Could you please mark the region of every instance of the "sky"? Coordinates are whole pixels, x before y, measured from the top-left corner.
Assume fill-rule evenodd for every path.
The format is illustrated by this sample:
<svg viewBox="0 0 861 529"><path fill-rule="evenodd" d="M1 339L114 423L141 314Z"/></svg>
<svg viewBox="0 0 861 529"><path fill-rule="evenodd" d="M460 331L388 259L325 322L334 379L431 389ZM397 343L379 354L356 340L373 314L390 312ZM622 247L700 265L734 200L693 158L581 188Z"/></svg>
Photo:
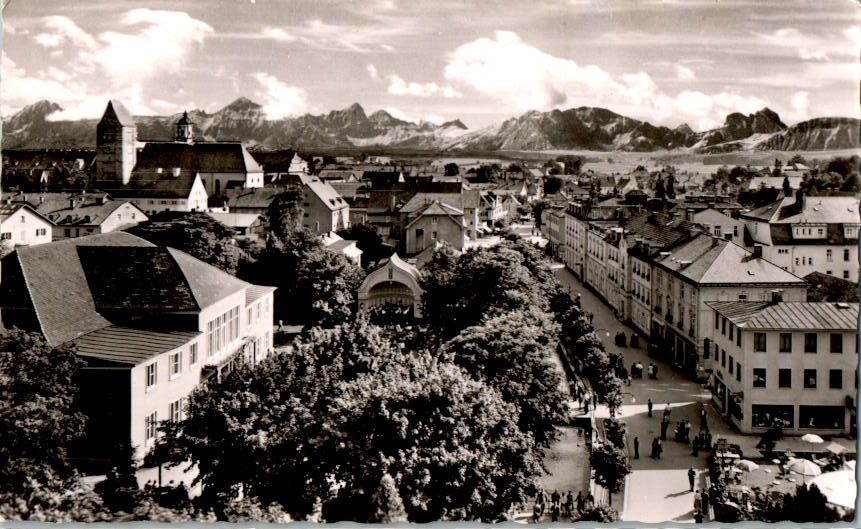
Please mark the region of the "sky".
<svg viewBox="0 0 861 529"><path fill-rule="evenodd" d="M474 129L531 111L596 106L658 125L677 126L685 122L697 131L720 126L729 112L752 113L768 105L789 125L818 116L859 116L859 85L861 81L861 8L852 0L484 0L466 2L458 0L88 0L12 0L3 13L2 68L0 75L0 113L5 116L44 98L64 108L51 119L71 119L100 116L109 97L121 100L136 115L165 115L191 108L214 112L242 95L260 104L270 119L327 112L359 102L369 114L381 108L402 119L437 123L458 118Z"/></svg>

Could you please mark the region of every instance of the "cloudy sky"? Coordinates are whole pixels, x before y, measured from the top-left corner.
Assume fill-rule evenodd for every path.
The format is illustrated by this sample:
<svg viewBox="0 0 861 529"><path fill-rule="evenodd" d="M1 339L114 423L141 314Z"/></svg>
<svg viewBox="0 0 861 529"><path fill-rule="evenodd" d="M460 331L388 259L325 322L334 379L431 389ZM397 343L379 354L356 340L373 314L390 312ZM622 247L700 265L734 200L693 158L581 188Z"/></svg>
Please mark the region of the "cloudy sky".
<svg viewBox="0 0 861 529"><path fill-rule="evenodd" d="M534 110L599 105L629 116L673 127L686 121L695 131L719 125L730 111L749 113L769 105L789 124L812 117L830 115L859 116L861 11L853 0L782 0L771 2L756 0L329 0L93 0L12 0L4 13L0 109L4 116L42 98L57 102L65 109L60 117L97 117L110 97L121 99L135 114L165 114L198 107L212 113L242 95L260 103L271 118L329 111L360 102L368 113L382 108L399 117L436 122L460 117L471 129Z"/></svg>

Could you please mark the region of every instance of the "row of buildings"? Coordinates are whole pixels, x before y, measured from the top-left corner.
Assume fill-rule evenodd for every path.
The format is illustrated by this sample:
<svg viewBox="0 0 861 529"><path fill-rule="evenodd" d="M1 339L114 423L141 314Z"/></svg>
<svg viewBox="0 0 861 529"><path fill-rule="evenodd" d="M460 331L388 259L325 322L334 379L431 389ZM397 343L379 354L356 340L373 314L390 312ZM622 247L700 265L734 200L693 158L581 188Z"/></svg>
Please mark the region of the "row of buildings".
<svg viewBox="0 0 861 529"><path fill-rule="evenodd" d="M745 432L761 431L777 418L793 431L808 429L843 432L855 429L854 397L856 388L858 304L808 303L805 276L815 270L853 281L858 280L858 197L805 197L798 192L771 205L751 211L719 202L703 208L682 200L652 208L641 201L613 199L592 204L588 199L573 201L565 208L546 211L542 228L556 256L613 308L620 319L629 322L649 338L650 353L673 363L694 377L710 381L717 406Z"/></svg>

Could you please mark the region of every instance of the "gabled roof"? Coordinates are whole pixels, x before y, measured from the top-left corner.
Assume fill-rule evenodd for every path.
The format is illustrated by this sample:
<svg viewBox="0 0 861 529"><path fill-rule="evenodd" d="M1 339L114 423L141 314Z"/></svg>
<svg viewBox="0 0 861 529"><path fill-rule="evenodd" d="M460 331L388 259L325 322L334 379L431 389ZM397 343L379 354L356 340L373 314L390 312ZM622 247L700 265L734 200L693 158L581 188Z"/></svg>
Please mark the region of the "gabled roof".
<svg viewBox="0 0 861 529"><path fill-rule="evenodd" d="M249 286L249 284L215 267L197 259L179 250L172 248L166 248L179 267L199 307L204 308L220 300Z"/></svg>
<svg viewBox="0 0 861 529"><path fill-rule="evenodd" d="M251 284L246 290L246 294L245 305L247 306L266 295L275 291L276 289L275 287Z"/></svg>
<svg viewBox="0 0 861 529"><path fill-rule="evenodd" d="M809 196L802 198L802 205L797 203L798 197L786 197L776 202L742 214L743 217L776 224L800 224L804 223L815 224L828 224L859 223L859 196Z"/></svg>
<svg viewBox="0 0 861 529"><path fill-rule="evenodd" d="M76 201L75 208L71 208L68 200L64 202L52 201L45 201L36 208L41 211L56 225L60 226L91 225L99 225L106 221L117 209L128 204L141 217L136 217L135 221L143 221L147 219L146 215L132 203L121 200L106 200L99 204L98 197L83 197L79 198L81 202Z"/></svg>
<svg viewBox="0 0 861 529"><path fill-rule="evenodd" d="M681 219L658 213L643 212L635 214L625 220L624 226L626 233L626 239L630 240L643 239L652 247L662 248L675 243L690 234L693 227L690 223Z"/></svg>
<svg viewBox="0 0 861 529"><path fill-rule="evenodd" d="M221 173L261 173L262 169L242 144L238 142L197 142L193 143L173 142L147 142L144 147L138 154L134 171L151 172L161 168L166 172L178 167L184 172Z"/></svg>
<svg viewBox="0 0 861 529"><path fill-rule="evenodd" d="M123 126L135 126L135 123L131 115L125 107L120 101L111 99L107 104L105 113L112 110L119 123Z"/></svg>
<svg viewBox="0 0 861 529"><path fill-rule="evenodd" d="M11 216L15 214L21 209L25 209L35 216L51 225L50 219L46 218L28 203L22 203L11 203L10 204L0 203L0 224Z"/></svg>
<svg viewBox="0 0 861 529"><path fill-rule="evenodd" d="M462 211L447 204L436 201L425 205L424 207L410 215L411 220L407 226L409 227L423 217L428 216L446 216L459 226L463 227L463 211Z"/></svg>
<svg viewBox="0 0 861 529"><path fill-rule="evenodd" d="M699 234L693 238L670 247L653 259L655 263L695 283L702 284L792 284L805 285L804 280L761 258L753 258L752 254L743 248L723 239L717 239L705 234Z"/></svg>
<svg viewBox="0 0 861 529"><path fill-rule="evenodd" d="M329 209L333 211L341 209L348 206L346 202L331 185L318 179L314 179L306 184L307 188L318 197L321 202Z"/></svg>
<svg viewBox="0 0 861 529"><path fill-rule="evenodd" d="M774 304L759 302L709 302L708 304L740 327L759 330L802 330L831 331L850 331L857 330L859 309L859 303L803 302L782 302Z"/></svg>
<svg viewBox="0 0 861 529"><path fill-rule="evenodd" d="M400 211L409 215L417 212L423 208L428 204L435 202L444 203L456 209L461 210L461 216L464 208L480 208L480 194L478 190L464 190L459 193L444 193L422 192L417 193L402 207Z"/></svg>
<svg viewBox="0 0 861 529"><path fill-rule="evenodd" d="M228 199L228 205L231 209L236 208L267 209L276 196L284 192L284 189L264 187L262 188L234 189L227 190L226 195Z"/></svg>

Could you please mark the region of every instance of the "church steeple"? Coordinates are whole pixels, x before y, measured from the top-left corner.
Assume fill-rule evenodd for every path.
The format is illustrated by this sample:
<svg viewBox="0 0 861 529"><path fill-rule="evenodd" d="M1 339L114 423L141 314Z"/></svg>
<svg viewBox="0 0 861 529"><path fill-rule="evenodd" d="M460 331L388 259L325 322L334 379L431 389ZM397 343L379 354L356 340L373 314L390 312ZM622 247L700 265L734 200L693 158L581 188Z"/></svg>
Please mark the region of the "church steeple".
<svg viewBox="0 0 861 529"><path fill-rule="evenodd" d="M178 142L191 143L193 142L193 124L188 115L187 112L183 112L182 116L175 125L174 141Z"/></svg>

